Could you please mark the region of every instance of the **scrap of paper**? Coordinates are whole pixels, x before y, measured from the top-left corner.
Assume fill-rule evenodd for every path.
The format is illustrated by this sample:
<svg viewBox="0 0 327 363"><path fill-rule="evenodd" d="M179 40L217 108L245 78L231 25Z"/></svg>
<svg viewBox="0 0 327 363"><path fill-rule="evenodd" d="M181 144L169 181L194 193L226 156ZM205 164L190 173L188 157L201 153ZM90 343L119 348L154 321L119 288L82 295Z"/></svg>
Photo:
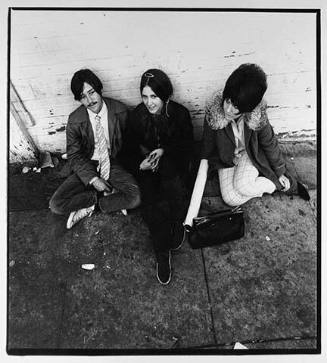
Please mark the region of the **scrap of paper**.
<svg viewBox="0 0 327 363"><path fill-rule="evenodd" d="M233 349L249 349L247 347L238 342L236 342Z"/></svg>

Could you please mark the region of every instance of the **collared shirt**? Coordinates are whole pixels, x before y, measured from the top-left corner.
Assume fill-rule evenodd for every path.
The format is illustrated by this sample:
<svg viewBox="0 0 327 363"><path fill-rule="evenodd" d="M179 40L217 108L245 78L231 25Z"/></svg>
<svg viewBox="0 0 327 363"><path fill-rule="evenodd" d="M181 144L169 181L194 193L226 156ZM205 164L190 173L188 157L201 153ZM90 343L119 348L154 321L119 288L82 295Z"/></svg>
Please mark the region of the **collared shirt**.
<svg viewBox="0 0 327 363"><path fill-rule="evenodd" d="M108 124L108 109L105 102L103 100L103 105L99 113L97 114L96 114L91 111L87 109L87 110L92 127L94 136L95 147L94 148L94 153L91 159L94 160L99 160L99 155L98 140L96 130L96 115L100 116L101 120L101 123L104 130L105 137L107 144L107 145L110 150L110 142Z"/></svg>
<svg viewBox="0 0 327 363"><path fill-rule="evenodd" d="M235 139L236 148L234 153L237 155L241 153L241 152L245 150L244 128L244 120L242 116L237 120L237 122L234 120L231 121L231 123Z"/></svg>

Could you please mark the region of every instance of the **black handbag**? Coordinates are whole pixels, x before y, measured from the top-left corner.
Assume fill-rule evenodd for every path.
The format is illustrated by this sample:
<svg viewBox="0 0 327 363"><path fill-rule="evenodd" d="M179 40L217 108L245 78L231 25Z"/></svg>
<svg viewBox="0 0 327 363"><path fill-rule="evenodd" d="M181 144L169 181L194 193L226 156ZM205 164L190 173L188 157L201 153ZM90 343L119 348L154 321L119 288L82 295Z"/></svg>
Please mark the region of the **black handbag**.
<svg viewBox="0 0 327 363"><path fill-rule="evenodd" d="M203 216L194 218L192 227L185 226L188 233L188 239L190 246L194 249L212 246L238 239L244 236L244 219L243 210L239 207L232 209L227 209Z"/></svg>

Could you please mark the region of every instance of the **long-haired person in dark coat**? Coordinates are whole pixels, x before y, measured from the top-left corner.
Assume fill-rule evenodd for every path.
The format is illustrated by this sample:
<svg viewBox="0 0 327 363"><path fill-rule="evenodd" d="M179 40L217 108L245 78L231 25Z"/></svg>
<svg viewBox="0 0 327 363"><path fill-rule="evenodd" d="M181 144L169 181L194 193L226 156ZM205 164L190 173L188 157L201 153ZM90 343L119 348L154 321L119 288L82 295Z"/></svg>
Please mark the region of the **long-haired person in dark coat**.
<svg viewBox="0 0 327 363"><path fill-rule="evenodd" d="M185 186L193 153L193 129L189 112L185 107L171 100L173 86L168 76L162 71L158 69L149 69L141 76L140 91L142 102L132 111L128 127L128 139L125 144L129 146L129 153L133 171L141 188L142 210L143 217L149 228L156 258L156 270L158 281L162 284L168 284L171 278L171 250L177 250L181 245L184 238L184 232L182 224L187 208L187 190Z"/></svg>

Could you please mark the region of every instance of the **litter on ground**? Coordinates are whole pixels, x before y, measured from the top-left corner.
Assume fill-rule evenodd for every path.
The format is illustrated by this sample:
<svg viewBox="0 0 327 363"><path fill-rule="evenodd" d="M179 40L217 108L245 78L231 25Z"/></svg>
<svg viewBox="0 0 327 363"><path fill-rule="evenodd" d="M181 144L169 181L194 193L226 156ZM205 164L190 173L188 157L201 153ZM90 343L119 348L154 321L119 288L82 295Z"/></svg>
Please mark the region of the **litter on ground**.
<svg viewBox="0 0 327 363"><path fill-rule="evenodd" d="M93 270L95 267L95 265L93 264L82 264L82 269L89 270Z"/></svg>

